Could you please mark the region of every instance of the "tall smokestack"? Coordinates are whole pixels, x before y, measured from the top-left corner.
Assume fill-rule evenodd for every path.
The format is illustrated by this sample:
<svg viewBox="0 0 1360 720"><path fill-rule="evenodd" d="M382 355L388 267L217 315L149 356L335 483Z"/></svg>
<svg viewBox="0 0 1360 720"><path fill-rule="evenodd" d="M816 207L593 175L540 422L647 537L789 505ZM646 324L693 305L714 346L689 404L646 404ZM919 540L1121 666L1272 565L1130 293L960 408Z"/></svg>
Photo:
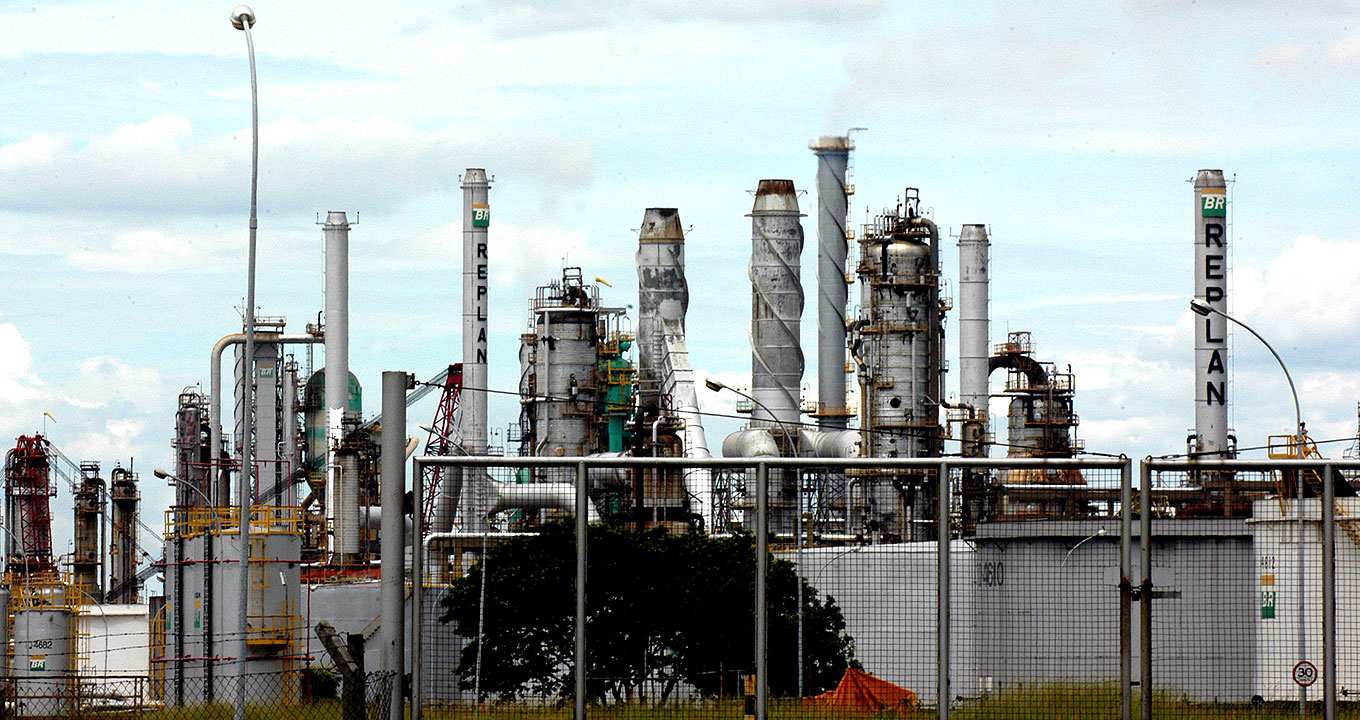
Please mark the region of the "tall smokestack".
<svg viewBox="0 0 1360 720"><path fill-rule="evenodd" d="M684 237L676 208L647 208L640 231L636 262L639 279L639 303L636 335L639 353L639 374L643 384L643 401L654 408L663 389L666 324L677 323L676 329L683 332L689 297L684 271Z"/></svg>
<svg viewBox="0 0 1360 720"><path fill-rule="evenodd" d="M756 401L752 411L752 426L796 426L800 421L799 393L805 363L800 344L800 326L804 300L800 276L800 259L804 237L794 184L791 180L768 179L759 181L752 212L752 251L749 269L752 291L751 335L752 343L752 394Z"/></svg>
<svg viewBox="0 0 1360 720"><path fill-rule="evenodd" d="M817 157L818 237L818 410L816 416L822 428L843 429L847 425L845 368L847 284L846 279L846 261L848 253L846 226L848 197L846 179L849 155L854 145L848 137L824 136L811 141L809 147Z"/></svg>
<svg viewBox="0 0 1360 720"><path fill-rule="evenodd" d="M960 401L974 409L974 417L985 420L988 412L989 345L989 241L985 226L981 224L965 224L962 229L958 240L960 268L959 283L960 332Z"/></svg>
<svg viewBox="0 0 1360 720"><path fill-rule="evenodd" d="M323 226L325 241L325 347L326 355L324 373L326 416L326 510L331 529L331 550L333 557L357 554L359 547L358 478L345 472L335 452L343 439L343 423L349 397L348 339L348 240L349 226L345 212L330 211Z"/></svg>
<svg viewBox="0 0 1360 720"><path fill-rule="evenodd" d="M1228 360L1227 321L1222 315L1212 314L1206 316L1195 316L1195 380L1196 450L1201 455L1226 457L1230 452L1227 436L1227 364ZM1194 185L1195 261L1195 296L1220 312L1227 312L1226 290L1227 286L1226 186L1222 169L1202 169L1197 174Z"/></svg>
<svg viewBox="0 0 1360 720"><path fill-rule="evenodd" d="M646 389L641 399L655 408L661 395L669 395L676 416L684 421L684 457L705 458L710 456L701 415L686 341L685 324L689 295L685 273L684 236L677 209L671 208L647 208L640 231L636 260L639 283L639 310L637 332L640 376ZM703 468L689 468L684 473L685 488L694 502L690 510L701 515L707 528L713 528L711 471Z"/></svg>
<svg viewBox="0 0 1360 720"><path fill-rule="evenodd" d="M463 378L464 388L460 395L461 415L459 433L465 448L471 455L485 455L487 448L487 367L488 349L487 328L488 306L488 272L489 184L485 170L480 168L469 168L464 173L461 186L463 193Z"/></svg>

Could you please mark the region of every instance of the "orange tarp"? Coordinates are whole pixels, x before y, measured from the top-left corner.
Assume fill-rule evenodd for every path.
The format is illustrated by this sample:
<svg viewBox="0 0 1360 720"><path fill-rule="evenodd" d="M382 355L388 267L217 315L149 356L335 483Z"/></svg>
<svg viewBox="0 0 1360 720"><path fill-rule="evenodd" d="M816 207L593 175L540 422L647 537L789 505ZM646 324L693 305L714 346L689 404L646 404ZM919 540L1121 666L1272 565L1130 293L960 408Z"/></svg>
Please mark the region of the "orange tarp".
<svg viewBox="0 0 1360 720"><path fill-rule="evenodd" d="M910 712L917 707L915 692L852 668L847 668L844 675L836 688L811 698L812 702L820 706L849 713Z"/></svg>

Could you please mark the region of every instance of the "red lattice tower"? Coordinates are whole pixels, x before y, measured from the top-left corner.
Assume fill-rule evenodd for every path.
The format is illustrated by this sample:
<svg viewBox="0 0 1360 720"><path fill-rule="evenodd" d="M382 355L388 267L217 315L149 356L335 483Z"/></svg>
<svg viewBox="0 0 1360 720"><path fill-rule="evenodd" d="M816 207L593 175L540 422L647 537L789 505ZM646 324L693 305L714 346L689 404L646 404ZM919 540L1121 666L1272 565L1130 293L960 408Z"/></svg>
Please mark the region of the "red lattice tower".
<svg viewBox="0 0 1360 720"><path fill-rule="evenodd" d="M50 465L46 439L40 435L18 437L16 446L7 453L5 465L6 493L6 515L15 544L9 557L7 570L12 573L33 574L54 572L56 568L52 556L52 536L50 498L56 494L56 488L50 478Z"/></svg>
<svg viewBox="0 0 1360 720"><path fill-rule="evenodd" d="M442 391L438 408L432 423L424 452L428 456L447 456L455 454L456 445L453 440L456 432L455 416L462 388L462 363L450 365ZM446 468L442 466L426 466L423 470L424 514L423 533L428 533L431 519L434 515L437 503L438 491L446 473Z"/></svg>

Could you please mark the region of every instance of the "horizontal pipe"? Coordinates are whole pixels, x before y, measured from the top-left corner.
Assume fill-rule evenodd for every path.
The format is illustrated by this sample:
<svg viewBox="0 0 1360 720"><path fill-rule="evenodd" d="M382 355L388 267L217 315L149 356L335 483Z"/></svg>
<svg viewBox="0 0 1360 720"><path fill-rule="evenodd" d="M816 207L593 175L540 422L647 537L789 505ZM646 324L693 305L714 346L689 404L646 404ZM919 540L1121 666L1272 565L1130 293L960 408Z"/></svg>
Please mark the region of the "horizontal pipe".
<svg viewBox="0 0 1360 720"><path fill-rule="evenodd" d="M1322 469L1329 465L1340 470L1360 470L1360 459L1347 460L1320 458L1288 458L1265 460L1217 459L1184 460L1180 459L1148 459L1141 461L1143 465L1155 471L1176 471L1207 470L1220 472L1277 469L1282 467L1312 469Z"/></svg>
<svg viewBox="0 0 1360 720"><path fill-rule="evenodd" d="M721 469L742 469L764 464L770 467L800 468L875 469L914 470L938 468L942 462L953 468L1045 469L1119 469L1130 460L1118 458L998 458L994 459L970 458L831 458L820 459L771 457L684 458L674 457L631 457L595 458L544 456L520 457L492 456L433 456L421 455L414 458L421 466L474 467L574 467L580 463L590 467L701 467ZM1360 467L1360 460L1346 462L1333 460L1328 462L1339 467ZM1288 461L1292 463L1304 462L1321 467L1324 462Z"/></svg>

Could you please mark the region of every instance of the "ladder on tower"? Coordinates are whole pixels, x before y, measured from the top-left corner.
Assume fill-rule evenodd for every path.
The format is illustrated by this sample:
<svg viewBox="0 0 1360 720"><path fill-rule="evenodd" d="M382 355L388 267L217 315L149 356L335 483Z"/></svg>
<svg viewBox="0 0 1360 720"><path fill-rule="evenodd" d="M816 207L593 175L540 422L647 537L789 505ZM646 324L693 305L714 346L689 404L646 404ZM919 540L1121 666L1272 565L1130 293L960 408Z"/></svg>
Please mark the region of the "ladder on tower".
<svg viewBox="0 0 1360 720"><path fill-rule="evenodd" d="M1268 456L1272 459L1292 459L1301 457L1305 459L1321 459L1322 457L1315 443L1305 434L1302 438L1301 448L1299 439L1291 435L1273 435L1268 438ZM1339 500L1334 500L1336 522L1356 546L1360 549L1360 518L1351 516ZM1337 477L1341 477L1338 473L1324 480L1320 471L1310 468L1302 471L1304 484L1307 489L1312 490L1319 499L1323 498L1324 489L1323 482L1335 482ZM1277 495L1280 499L1282 512L1286 493L1291 491L1288 481L1282 473Z"/></svg>

